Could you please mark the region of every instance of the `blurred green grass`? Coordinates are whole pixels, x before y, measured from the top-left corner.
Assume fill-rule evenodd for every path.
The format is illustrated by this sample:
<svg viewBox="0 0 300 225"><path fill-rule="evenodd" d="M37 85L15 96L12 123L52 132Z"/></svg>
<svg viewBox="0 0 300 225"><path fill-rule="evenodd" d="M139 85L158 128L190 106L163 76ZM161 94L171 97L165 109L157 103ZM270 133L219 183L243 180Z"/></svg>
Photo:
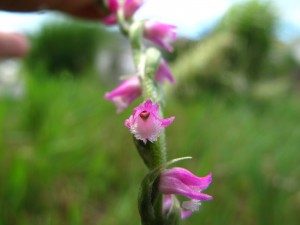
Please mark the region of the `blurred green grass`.
<svg viewBox="0 0 300 225"><path fill-rule="evenodd" d="M31 224L56 225L68 224L73 225L83 224L87 225L102 224L106 225L139 224L139 218L136 204L139 185L147 170L140 160L132 142L132 137L122 122L131 114L133 106L118 116L113 105L103 99L104 93L112 88L104 85L96 79L88 76L84 79L61 79L39 76L30 76L27 80L27 93L21 101L0 98L0 225L27 225ZM252 225L261 224L296 225L300 220L300 166L299 140L300 132L300 105L297 97L280 98L264 102L257 102L236 98L231 99L214 95L205 95L193 101L185 102L169 97L165 116L176 116L175 122L166 130L169 155L169 159L185 156L193 156L192 160L184 161L178 164L201 176L213 171L213 183L206 192L214 196L214 201L204 202L199 212L182 223L187 224L235 224Z"/></svg>

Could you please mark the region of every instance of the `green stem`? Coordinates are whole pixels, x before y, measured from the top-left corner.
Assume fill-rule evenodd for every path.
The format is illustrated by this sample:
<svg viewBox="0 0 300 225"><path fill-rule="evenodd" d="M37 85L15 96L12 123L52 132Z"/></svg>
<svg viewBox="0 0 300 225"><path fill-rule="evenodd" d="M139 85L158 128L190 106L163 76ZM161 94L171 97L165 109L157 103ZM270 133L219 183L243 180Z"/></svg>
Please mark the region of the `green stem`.
<svg viewBox="0 0 300 225"><path fill-rule="evenodd" d="M137 71L139 72L141 85L142 93L144 100L150 99L154 102L160 104L160 116L163 116L162 107L162 94L154 81L154 77L160 63L161 55L159 51L153 48L151 48L146 51L144 50L142 42L143 34L143 22L135 22L130 26L129 35L132 50ZM149 142L145 144L141 141L135 139L134 141L139 153L147 167L151 170L162 164L166 162L166 158L165 137L163 131L161 135L155 143Z"/></svg>
<svg viewBox="0 0 300 225"><path fill-rule="evenodd" d="M120 27L120 29L125 36L129 36L131 47L136 68L139 74L142 92L144 100L150 99L160 105L160 116L163 117L163 112L162 108L163 104L163 94L154 80L154 78L161 60L161 54L157 49L151 48L145 51L142 43L144 27L143 22L133 22L130 26L124 18L123 12L120 10L118 13L118 20ZM156 182L148 185L143 185L148 188L142 188L139 199L140 205L139 207L143 225L149 225L164 224L164 221L162 213L162 195L158 191L159 180L157 176L156 178ZM165 135L163 131L157 141L153 143L149 141L145 143L142 141L134 138L134 142L141 157L148 168L151 171L156 168L165 164L167 159ZM146 209L150 209L149 217Z"/></svg>

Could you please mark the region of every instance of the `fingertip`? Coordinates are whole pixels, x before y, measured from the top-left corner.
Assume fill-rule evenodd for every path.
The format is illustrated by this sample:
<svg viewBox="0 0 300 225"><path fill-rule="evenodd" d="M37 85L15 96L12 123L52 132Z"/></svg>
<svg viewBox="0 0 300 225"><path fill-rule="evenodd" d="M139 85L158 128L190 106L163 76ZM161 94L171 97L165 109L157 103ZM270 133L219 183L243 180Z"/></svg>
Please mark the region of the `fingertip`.
<svg viewBox="0 0 300 225"><path fill-rule="evenodd" d="M25 56L29 49L29 44L27 39L26 36L20 33L8 33L0 32L0 56L5 57L21 57Z"/></svg>

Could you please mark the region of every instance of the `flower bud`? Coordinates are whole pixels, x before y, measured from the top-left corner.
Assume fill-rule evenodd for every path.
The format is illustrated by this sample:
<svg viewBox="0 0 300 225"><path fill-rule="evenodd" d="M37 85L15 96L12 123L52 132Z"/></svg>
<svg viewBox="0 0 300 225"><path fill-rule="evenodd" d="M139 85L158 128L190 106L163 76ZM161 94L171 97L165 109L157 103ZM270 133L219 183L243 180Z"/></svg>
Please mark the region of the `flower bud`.
<svg viewBox="0 0 300 225"><path fill-rule="evenodd" d="M141 88L139 79L138 75L128 79L122 82L117 88L112 91L105 94L105 99L106 99L114 103L117 107L117 113L121 112L130 105L133 100L137 98L141 95Z"/></svg>
<svg viewBox="0 0 300 225"><path fill-rule="evenodd" d="M167 79L171 84L172 84L176 83L175 82L174 78L171 72L169 67L165 61L166 60L161 59L159 66L154 78L159 84L164 84Z"/></svg>
<svg viewBox="0 0 300 225"><path fill-rule="evenodd" d="M127 19L132 17L135 12L141 7L144 2L144 0L125 0L123 7L124 13L124 15Z"/></svg>
<svg viewBox="0 0 300 225"><path fill-rule="evenodd" d="M173 52L173 48L171 44L176 40L176 26L163 23L156 21L146 21L144 25L144 33L145 37L154 43L170 52Z"/></svg>

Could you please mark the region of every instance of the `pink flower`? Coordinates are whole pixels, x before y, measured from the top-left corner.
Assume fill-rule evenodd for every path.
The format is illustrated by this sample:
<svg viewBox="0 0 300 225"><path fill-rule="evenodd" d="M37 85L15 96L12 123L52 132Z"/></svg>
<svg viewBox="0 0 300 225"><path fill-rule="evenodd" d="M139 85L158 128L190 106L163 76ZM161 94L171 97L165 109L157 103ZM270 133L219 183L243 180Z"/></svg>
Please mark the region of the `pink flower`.
<svg viewBox="0 0 300 225"><path fill-rule="evenodd" d="M128 19L132 17L135 12L139 9L144 2L144 0L125 0L123 4L120 5L118 0L108 0L106 1L107 9L108 9L110 14L103 19L102 20L103 23L107 25L115 25L117 22L117 11L121 8L123 8L125 18Z"/></svg>
<svg viewBox="0 0 300 225"><path fill-rule="evenodd" d="M106 0L108 9L109 9L111 13L116 13L119 7L119 0Z"/></svg>
<svg viewBox="0 0 300 225"><path fill-rule="evenodd" d="M140 81L138 76L134 76L134 77L128 79L124 81L116 88L112 91L105 94L105 99L106 99L114 103L117 107L117 113L121 112L131 104L134 99L138 98L141 94L142 93ZM172 84L174 83L174 79L172 75L168 66L164 60L161 60L159 67L154 77L154 79L160 84L164 84L165 80L169 80Z"/></svg>
<svg viewBox="0 0 300 225"><path fill-rule="evenodd" d="M113 102L117 107L117 113L121 112L130 105L132 101L141 95L141 91L140 82L138 76L134 76L134 77L128 79L122 82L117 88L112 91L105 94L105 99L106 99Z"/></svg>
<svg viewBox="0 0 300 225"><path fill-rule="evenodd" d="M115 25L117 22L117 11L119 7L119 1L117 0L106 0L106 6L109 12L109 15L108 15L104 18L102 20L103 23L107 25Z"/></svg>
<svg viewBox="0 0 300 225"><path fill-rule="evenodd" d="M171 45L176 39L176 26L162 23L161 22L153 21L146 21L145 23L144 34L146 38L170 52L174 51L173 50L173 48Z"/></svg>
<svg viewBox="0 0 300 225"><path fill-rule="evenodd" d="M165 61L166 60L161 59L160 64L154 78L158 83L163 84L164 84L165 80L170 80L168 81L172 84L174 84L175 81L173 76L170 70L170 69Z"/></svg>
<svg viewBox="0 0 300 225"><path fill-rule="evenodd" d="M156 141L163 129L171 124L175 117L171 117L166 119L159 118L159 105L156 103L153 104L151 100L149 99L144 103L135 108L133 114L125 122L125 126L127 126L136 139L141 140L145 143L148 141L152 142Z"/></svg>
<svg viewBox="0 0 300 225"><path fill-rule="evenodd" d="M181 216L182 218L186 218L193 212L198 210L202 200L203 201L212 200L212 196L202 193L202 190L204 190L209 186L212 181L212 177L211 173L204 177L198 177L187 170L179 167L174 168L170 169L163 172L160 177L159 191L163 194L165 194L163 206L163 212L168 210L168 206L172 206L173 202L169 203L170 199L168 196L175 194L184 196L191 199L190 201L184 201L181 206L182 207Z"/></svg>
<svg viewBox="0 0 300 225"><path fill-rule="evenodd" d="M125 17L127 18L131 18L135 12L139 9L144 2L144 0L125 0L123 7Z"/></svg>

